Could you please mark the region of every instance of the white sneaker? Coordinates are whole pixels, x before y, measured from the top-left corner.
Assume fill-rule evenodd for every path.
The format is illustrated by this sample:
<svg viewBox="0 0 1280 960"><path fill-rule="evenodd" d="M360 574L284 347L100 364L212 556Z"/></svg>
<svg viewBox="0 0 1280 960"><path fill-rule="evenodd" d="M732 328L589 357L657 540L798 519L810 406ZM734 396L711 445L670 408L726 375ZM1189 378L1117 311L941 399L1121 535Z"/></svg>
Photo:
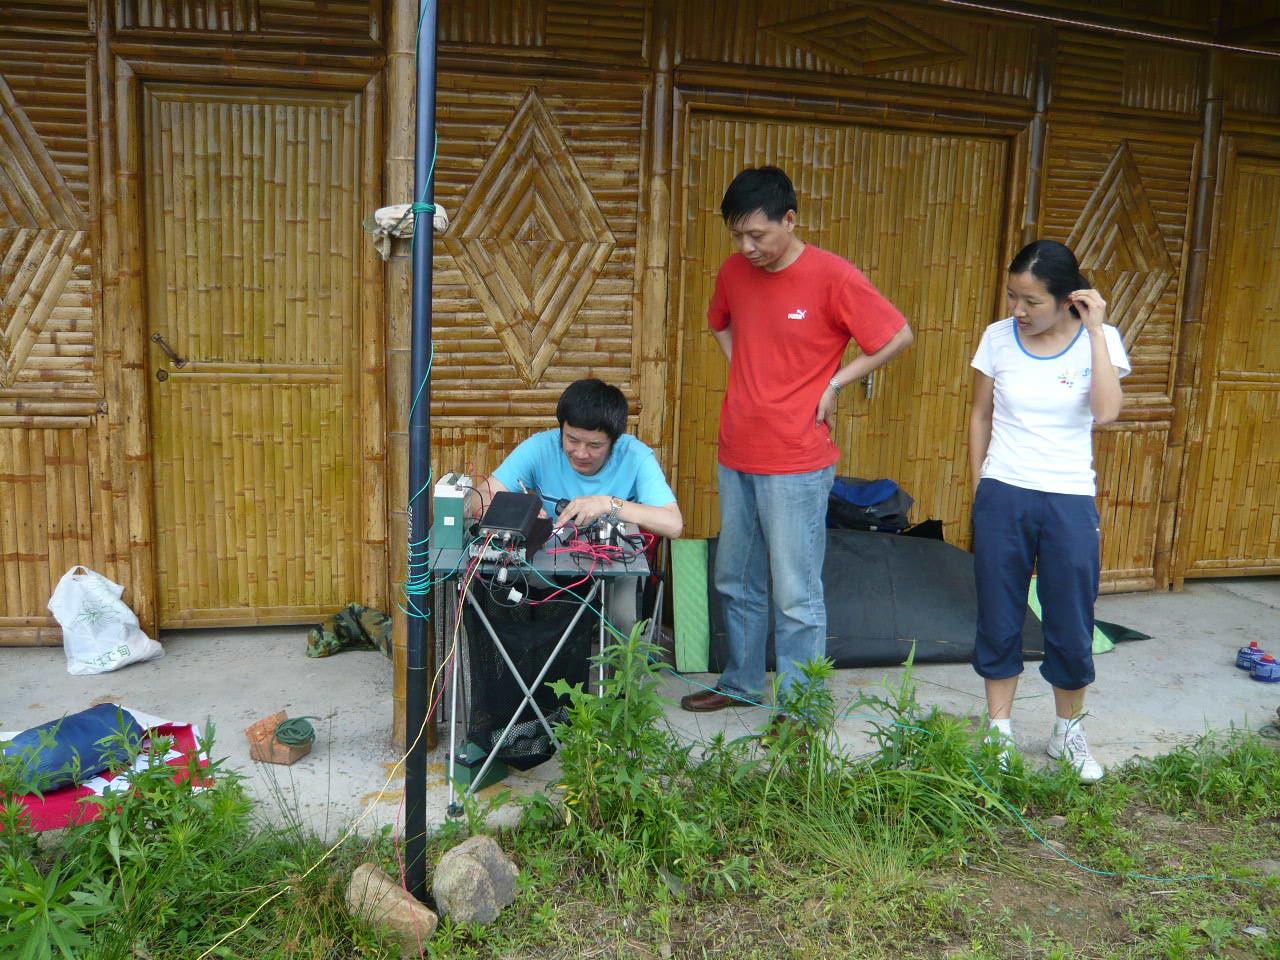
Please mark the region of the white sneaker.
<svg viewBox="0 0 1280 960"><path fill-rule="evenodd" d="M1060 736L1056 731L1051 735L1046 751L1050 758L1057 759L1065 757L1083 783L1095 783L1104 777L1104 768L1091 754L1082 728L1077 721L1067 725L1066 733Z"/></svg>
<svg viewBox="0 0 1280 960"><path fill-rule="evenodd" d="M994 725L988 728L984 739L985 743L995 744L999 746L998 760L1001 772L1007 772L1010 766L1011 758L1016 751L1016 744L1011 734L1006 734Z"/></svg>

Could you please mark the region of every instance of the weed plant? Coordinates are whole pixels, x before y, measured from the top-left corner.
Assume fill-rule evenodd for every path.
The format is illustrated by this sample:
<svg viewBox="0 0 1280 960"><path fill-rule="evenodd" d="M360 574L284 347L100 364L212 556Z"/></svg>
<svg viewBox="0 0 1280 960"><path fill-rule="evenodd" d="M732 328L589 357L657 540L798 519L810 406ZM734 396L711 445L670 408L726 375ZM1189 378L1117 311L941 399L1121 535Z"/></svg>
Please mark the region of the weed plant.
<svg viewBox="0 0 1280 960"><path fill-rule="evenodd" d="M641 640L639 625L629 640L606 649L603 655L607 676L602 697L560 682L558 692L570 698L569 722L556 731L562 742L559 799L540 796L532 801L525 829L554 837L563 848L597 865L611 881L642 891L661 885L673 892L715 895L744 889L753 882L752 863L778 858L829 872L851 873L895 886L913 869L993 837L1007 807L993 785L1001 776L994 754L958 720L918 707L910 677L882 696L864 697L854 708L874 712L873 737L879 749L872 759L850 759L832 735L838 713L828 685L834 666L826 660L808 664L779 707L789 719L759 736L713 739L699 757L664 727L656 650Z"/></svg>
<svg viewBox="0 0 1280 960"><path fill-rule="evenodd" d="M790 719L758 733L691 746L666 728L656 649L642 641L642 624L627 641L605 649L603 697L559 683L570 703L569 722L559 727L561 776L554 789L528 799L521 824L502 839L522 867L517 904L491 927L445 923L426 947L431 957L633 955L732 956L1127 958L1264 956L1279 959L1280 881L1258 881L1249 861L1279 856L1280 754L1256 737L1234 731L1115 769L1098 785L1084 786L1063 766L1031 771L1016 756L1007 770L970 722L920 705L910 674L847 708L869 722L872 752L851 757L833 734L842 713L831 696L831 663L811 663L778 706ZM238 776L218 761L181 779L157 758L133 775L130 789L100 798L98 820L51 835L33 835L22 807L3 799L25 788L21 762L0 760L0 959L191 960L198 958L384 958L399 953L347 914L342 894L352 867L365 859L394 864L389 834L345 843L334 854L295 817L276 828L259 824ZM1089 895L1115 919L1106 934L1049 926L1019 901ZM505 794L466 803L466 819L449 822L430 842L433 854L480 830ZM1070 868L1026 831L1060 815L1053 837L1108 876ZM1135 875L1198 872L1215 877L1195 884L1148 884ZM1251 924L1268 927L1268 937L1250 939L1240 931ZM131 765L137 747L120 746Z"/></svg>
<svg viewBox="0 0 1280 960"><path fill-rule="evenodd" d="M573 956L573 944L611 942L602 928L586 934L551 904L586 897L600 911L579 921L588 926L611 916L614 949L625 955L637 905L647 905L658 943L725 904L743 915L739 946L758 942L748 928L756 906L786 915L789 933L742 956L793 955L795 942L840 956L1100 957L1280 955L1274 940L1251 941L1240 930L1280 909L1280 883L1233 884L1252 849L1246 840L1207 845L1194 833L1174 849L1144 827L1143 812L1160 810L1214 827L1224 815L1243 819L1271 837L1280 807L1280 754L1247 734L1209 737L1160 758L1117 767L1101 785L1083 785L1065 764L1033 771L1016 754L1006 768L972 722L919 704L910 670L899 681L854 702L847 711L869 721L872 752L850 757L832 733L842 714L830 695L831 663L813 662L777 707L791 719L757 734L691 746L666 729L655 652L639 640L640 631L603 654L609 675L602 698L561 684L571 701L570 722L560 729L562 774L556 791L534 798L509 842L529 871L521 883L539 906L521 911L504 933L468 934L445 926L451 950L471 948L479 955L503 955L515 945L558 941ZM1039 898L1072 897L1092 883L1099 910L1120 916L1107 897L1139 903L1113 931L1047 928L1030 913L1002 920L1011 905L975 906L987 874L1006 874L1001 890L1023 886ZM1154 888L1140 874L1184 874L1200 870L1219 879ZM1052 846L1035 838L1054 814L1065 817ZM1090 874L1058 859L1064 845L1101 872ZM717 953L695 938L689 956Z"/></svg>
<svg viewBox="0 0 1280 960"><path fill-rule="evenodd" d="M355 861L366 855L389 861L386 839L359 842L304 879L307 868L319 860L327 847L296 825L264 829L257 823L239 777L219 761L179 771L163 762L164 743L153 749L143 769L130 773L130 788L86 801L99 806L99 819L39 837L32 833L23 806L3 801L23 789L24 764L11 757L0 762L0 956L8 960L138 960L193 960L239 927L255 908L277 891L286 891L209 955L216 957L391 957L378 935L349 919L343 900L344 883ZM123 766L131 768L140 748L122 743Z"/></svg>

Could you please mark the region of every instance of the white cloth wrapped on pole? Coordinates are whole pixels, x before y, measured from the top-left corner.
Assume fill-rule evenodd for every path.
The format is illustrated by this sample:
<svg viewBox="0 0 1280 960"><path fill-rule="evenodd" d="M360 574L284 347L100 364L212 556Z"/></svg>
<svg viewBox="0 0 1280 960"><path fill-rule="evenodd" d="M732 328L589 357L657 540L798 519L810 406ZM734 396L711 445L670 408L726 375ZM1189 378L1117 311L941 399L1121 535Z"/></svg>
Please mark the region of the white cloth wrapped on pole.
<svg viewBox="0 0 1280 960"><path fill-rule="evenodd" d="M379 231L386 235L403 238L412 236L415 228L415 215L412 210L412 204L394 204L378 209L374 215L374 221ZM449 219L446 211L437 204L432 215L433 230L437 233L443 233L447 230Z"/></svg>

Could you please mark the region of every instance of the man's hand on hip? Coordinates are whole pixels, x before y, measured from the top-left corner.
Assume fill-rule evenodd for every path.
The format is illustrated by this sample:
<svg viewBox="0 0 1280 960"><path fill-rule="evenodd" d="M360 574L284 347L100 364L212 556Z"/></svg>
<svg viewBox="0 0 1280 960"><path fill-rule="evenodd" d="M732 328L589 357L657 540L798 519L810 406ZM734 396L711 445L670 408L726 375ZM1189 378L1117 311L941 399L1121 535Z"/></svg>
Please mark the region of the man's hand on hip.
<svg viewBox="0 0 1280 960"><path fill-rule="evenodd" d="M829 385L824 391L819 402L816 413L816 426L825 423L830 427L834 427L834 417L837 407L837 391Z"/></svg>

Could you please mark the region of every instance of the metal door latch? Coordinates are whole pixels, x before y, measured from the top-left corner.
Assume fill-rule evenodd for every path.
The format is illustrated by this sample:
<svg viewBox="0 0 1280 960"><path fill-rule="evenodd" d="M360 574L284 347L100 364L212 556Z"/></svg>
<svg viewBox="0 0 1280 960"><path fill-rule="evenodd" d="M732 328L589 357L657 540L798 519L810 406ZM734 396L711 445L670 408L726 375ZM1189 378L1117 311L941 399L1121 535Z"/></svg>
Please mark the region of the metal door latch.
<svg viewBox="0 0 1280 960"><path fill-rule="evenodd" d="M151 336L152 341L155 342L177 368L181 368L186 365L187 360L178 355L176 351L170 346L158 331Z"/></svg>
<svg viewBox="0 0 1280 960"><path fill-rule="evenodd" d="M861 382L864 388L866 398L871 399L874 393L875 375L875 371L871 371L866 376L862 378Z"/></svg>

